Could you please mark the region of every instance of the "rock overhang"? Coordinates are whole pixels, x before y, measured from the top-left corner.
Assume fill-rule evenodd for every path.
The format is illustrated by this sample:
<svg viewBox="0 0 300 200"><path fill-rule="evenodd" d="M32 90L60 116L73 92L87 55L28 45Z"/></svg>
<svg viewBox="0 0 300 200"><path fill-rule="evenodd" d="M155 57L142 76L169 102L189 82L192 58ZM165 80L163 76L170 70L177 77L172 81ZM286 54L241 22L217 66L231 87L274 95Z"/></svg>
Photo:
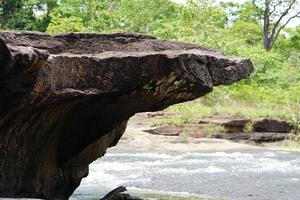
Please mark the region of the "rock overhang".
<svg viewBox="0 0 300 200"><path fill-rule="evenodd" d="M249 76L254 67L249 59L230 58L213 49L206 49L201 46L160 40L150 36L128 33L101 34L89 33L74 33L52 36L46 34L26 32L22 33L0 32L0 39L0 93L4 98L0 98L0 135L1 139L0 148L4 157L0 165L0 178L6 181L6 185L0 184L0 195L15 197L20 193L25 197L60 198L67 198L79 184L82 177L86 176L88 164L104 154L107 148L116 144L125 129L128 118L137 112L161 110L170 105L194 99L211 92L214 86L225 84L229 84ZM12 170L17 171L16 175L4 175ZM18 176L23 178L14 180Z"/></svg>

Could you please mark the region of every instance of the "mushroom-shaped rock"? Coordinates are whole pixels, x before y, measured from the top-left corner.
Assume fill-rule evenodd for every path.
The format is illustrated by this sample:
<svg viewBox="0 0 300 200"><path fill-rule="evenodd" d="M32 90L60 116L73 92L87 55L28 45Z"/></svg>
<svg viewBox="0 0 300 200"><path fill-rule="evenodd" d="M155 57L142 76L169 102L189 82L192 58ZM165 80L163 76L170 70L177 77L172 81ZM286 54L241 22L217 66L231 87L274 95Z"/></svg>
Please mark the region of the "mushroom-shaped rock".
<svg viewBox="0 0 300 200"><path fill-rule="evenodd" d="M127 120L137 112L154 111L164 109L170 105L194 99L211 92L214 86L225 84L230 84L241 79L248 77L253 69L252 63L246 59L231 58L225 57L217 51L190 44L170 42L143 35L127 33L102 34L86 33L74 33L52 36L46 34L26 32L20 33L0 32L0 170L0 197L28 197L54 199L67 199L79 185L82 178L88 175L88 165L96 159L104 155L107 148L116 145L126 127Z"/></svg>

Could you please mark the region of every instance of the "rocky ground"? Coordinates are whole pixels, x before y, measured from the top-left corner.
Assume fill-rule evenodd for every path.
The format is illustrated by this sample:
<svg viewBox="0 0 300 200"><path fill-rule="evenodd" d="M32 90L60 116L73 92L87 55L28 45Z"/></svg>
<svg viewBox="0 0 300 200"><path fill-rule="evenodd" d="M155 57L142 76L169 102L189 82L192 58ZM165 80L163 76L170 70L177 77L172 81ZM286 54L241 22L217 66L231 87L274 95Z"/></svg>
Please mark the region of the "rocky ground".
<svg viewBox="0 0 300 200"><path fill-rule="evenodd" d="M265 142L274 142L286 139L292 137L289 126L285 121L267 120L265 119L257 122L253 125L254 129L242 131L245 127L247 120L243 119L201 119L189 124L175 125L169 125L153 127L151 123L151 119L158 117L157 114L149 113L139 113L130 119L125 133L118 144L118 149L127 148L134 150L137 149L141 150L162 151L178 151L182 152L199 151L218 151L240 149L255 149L263 147ZM226 127L220 131L220 127L224 127L224 123ZM272 145L265 145L270 147Z"/></svg>

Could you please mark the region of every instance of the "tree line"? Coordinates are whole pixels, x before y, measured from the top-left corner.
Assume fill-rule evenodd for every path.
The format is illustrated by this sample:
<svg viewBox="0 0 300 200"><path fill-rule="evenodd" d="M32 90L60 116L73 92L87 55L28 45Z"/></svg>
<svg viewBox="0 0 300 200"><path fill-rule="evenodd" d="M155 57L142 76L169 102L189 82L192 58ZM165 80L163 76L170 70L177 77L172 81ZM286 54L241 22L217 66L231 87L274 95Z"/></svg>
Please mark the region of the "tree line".
<svg viewBox="0 0 300 200"><path fill-rule="evenodd" d="M48 31L52 32L63 31L79 31L82 29L91 29L97 31L109 31L109 28L122 30L122 26L129 25L125 23L136 23L129 26L143 26L140 28L129 28L129 31L136 31L147 32L154 22L172 17L178 12L182 12L182 9L193 9L193 6L206 7L204 6L212 5L212 1L200 0L189 1L185 6L177 4L169 0L129 0L125 1L121 0L2 0L0 6L0 29L41 31L43 32ZM233 14L237 18L245 17L245 10L253 16L246 16L255 23L260 25L262 29L262 35L264 48L268 51L271 50L284 28L294 19L300 17L300 5L298 0L250 0L242 5L232 2L219 4L221 10L214 10L217 12L228 11L228 16L222 16L226 18ZM131 16L126 13L136 9L136 16ZM135 19L141 16L144 22ZM138 12L146 12L142 17ZM66 22L66 24L58 22L61 20ZM220 23L224 23L224 20L220 19ZM56 31L55 24L59 24ZM69 20L71 27L67 26ZM92 28L86 27L92 24Z"/></svg>

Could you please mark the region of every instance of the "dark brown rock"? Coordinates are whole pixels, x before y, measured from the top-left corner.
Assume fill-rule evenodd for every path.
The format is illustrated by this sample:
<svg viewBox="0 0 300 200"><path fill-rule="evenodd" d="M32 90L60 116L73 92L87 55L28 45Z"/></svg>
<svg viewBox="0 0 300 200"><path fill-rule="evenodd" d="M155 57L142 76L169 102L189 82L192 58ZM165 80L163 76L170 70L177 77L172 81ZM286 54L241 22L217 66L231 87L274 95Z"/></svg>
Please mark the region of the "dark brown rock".
<svg viewBox="0 0 300 200"><path fill-rule="evenodd" d="M208 127L212 125L206 124L184 124L180 125L168 125L156 127L145 131L151 134L159 135L164 136L180 136L182 135L187 137L198 138L210 138L223 139L237 141L244 141L265 142L272 142L284 140L290 137L292 135L285 133L263 132L253 132L249 133L237 132L232 132L228 133L221 130L213 131L216 129L213 127Z"/></svg>
<svg viewBox="0 0 300 200"><path fill-rule="evenodd" d="M123 193L127 191L126 187L122 186L119 186L119 187L113 190L106 195L102 198L99 200L144 200L138 197L131 196L131 195L127 193Z"/></svg>
<svg viewBox="0 0 300 200"><path fill-rule="evenodd" d="M251 122L251 120L247 118L223 118L217 119L213 118L209 119L202 119L196 123L203 124L213 124L220 125L224 127L224 131L228 133L237 133L244 132L247 124Z"/></svg>
<svg viewBox="0 0 300 200"><path fill-rule="evenodd" d="M258 143L265 142L272 142L281 141L286 139L290 137L290 135L285 133L278 133L264 132L266 133L258 132L254 132L252 133L233 133L229 134L223 133L217 133L211 134L211 138L215 138L222 139L237 141L253 141Z"/></svg>
<svg viewBox="0 0 300 200"><path fill-rule="evenodd" d="M272 142L284 140L288 138L289 136L289 134L283 133L274 133L268 132L262 133L264 132L260 132L258 133L252 133L250 137L250 140L257 142Z"/></svg>
<svg viewBox="0 0 300 200"><path fill-rule="evenodd" d="M171 126L162 126L151 129L145 130L144 131L148 133L156 135L169 136L178 136L183 132L182 127L173 125L169 125Z"/></svg>
<svg viewBox="0 0 300 200"><path fill-rule="evenodd" d="M207 137L212 133L216 131L218 132L220 127L217 127L213 125L192 124L182 124L180 125L167 125L155 127L151 129L145 130L144 131L148 133L156 135L169 136L178 136L182 135L190 137L199 138Z"/></svg>
<svg viewBox="0 0 300 200"><path fill-rule="evenodd" d="M137 112L155 111L164 109L170 105L198 98L212 91L214 85L230 84L241 79L248 77L253 69L252 63L248 59L229 58L214 50L205 49L196 45L163 41L149 36L127 33L103 34L83 33L52 36L38 33L22 33L0 32L0 166L0 197L28 197L54 199L67 199L80 183L81 179L88 175L88 164L105 154L107 148L116 145L126 127L127 120Z"/></svg>
<svg viewBox="0 0 300 200"><path fill-rule="evenodd" d="M292 125L287 122L283 120L273 119L264 119L262 120L256 121L253 125L253 130L256 132L265 132L282 133L288 133L293 129Z"/></svg>
<svg viewBox="0 0 300 200"><path fill-rule="evenodd" d="M112 198L111 200L144 200L142 198L131 196L130 194L126 193L124 194L119 194Z"/></svg>
<svg viewBox="0 0 300 200"><path fill-rule="evenodd" d="M166 114L165 113L164 111L159 111L155 112L148 112L147 115L149 118L162 117Z"/></svg>
<svg viewBox="0 0 300 200"><path fill-rule="evenodd" d="M245 140L249 140L251 135L248 133L244 133L238 132L240 133L235 133L227 134L225 133L213 134L212 137L215 138L230 140L236 141Z"/></svg>

